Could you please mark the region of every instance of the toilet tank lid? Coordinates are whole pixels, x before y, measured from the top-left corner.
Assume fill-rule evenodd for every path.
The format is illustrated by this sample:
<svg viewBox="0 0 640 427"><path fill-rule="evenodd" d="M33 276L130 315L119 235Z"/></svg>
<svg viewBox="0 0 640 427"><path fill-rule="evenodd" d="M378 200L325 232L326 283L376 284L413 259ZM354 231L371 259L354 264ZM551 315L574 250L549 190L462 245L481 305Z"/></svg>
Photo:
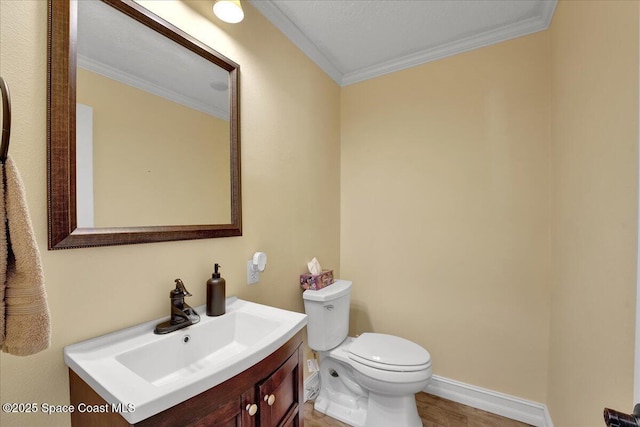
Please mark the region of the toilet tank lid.
<svg viewBox="0 0 640 427"><path fill-rule="evenodd" d="M305 290L303 293L303 299L310 301L321 301L321 302L334 300L341 297L350 292L352 282L345 280L337 280L332 284L319 290Z"/></svg>

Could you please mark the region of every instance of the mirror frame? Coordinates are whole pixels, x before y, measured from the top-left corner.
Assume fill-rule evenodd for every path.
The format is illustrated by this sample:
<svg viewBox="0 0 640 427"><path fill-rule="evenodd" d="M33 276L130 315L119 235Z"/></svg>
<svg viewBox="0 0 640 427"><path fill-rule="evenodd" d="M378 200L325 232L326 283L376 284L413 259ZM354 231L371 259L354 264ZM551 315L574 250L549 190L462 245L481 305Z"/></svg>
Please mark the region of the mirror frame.
<svg viewBox="0 0 640 427"><path fill-rule="evenodd" d="M241 213L240 137L239 126L239 65L209 47L131 0L100 0L208 60L229 72L230 112L231 224L182 225L98 228L77 228L76 205L76 52L77 30L77 0L48 0L48 83L47 124L48 249L59 249L144 243L237 236L242 236Z"/></svg>

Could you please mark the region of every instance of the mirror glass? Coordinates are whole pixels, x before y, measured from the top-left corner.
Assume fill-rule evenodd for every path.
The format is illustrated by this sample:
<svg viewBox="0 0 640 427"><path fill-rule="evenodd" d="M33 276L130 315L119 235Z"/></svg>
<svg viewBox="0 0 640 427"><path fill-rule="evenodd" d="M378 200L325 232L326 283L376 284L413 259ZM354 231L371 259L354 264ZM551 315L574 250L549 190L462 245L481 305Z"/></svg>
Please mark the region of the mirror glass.
<svg viewBox="0 0 640 427"><path fill-rule="evenodd" d="M230 223L229 116L228 72L159 33L100 1L80 1L78 5L76 95L76 171L77 221L78 227L118 227L221 223Z"/></svg>
<svg viewBox="0 0 640 427"><path fill-rule="evenodd" d="M50 1L50 88L49 183L50 249L241 235L240 198L237 65L205 45L133 2L114 0ZM57 78L69 87L56 87Z"/></svg>

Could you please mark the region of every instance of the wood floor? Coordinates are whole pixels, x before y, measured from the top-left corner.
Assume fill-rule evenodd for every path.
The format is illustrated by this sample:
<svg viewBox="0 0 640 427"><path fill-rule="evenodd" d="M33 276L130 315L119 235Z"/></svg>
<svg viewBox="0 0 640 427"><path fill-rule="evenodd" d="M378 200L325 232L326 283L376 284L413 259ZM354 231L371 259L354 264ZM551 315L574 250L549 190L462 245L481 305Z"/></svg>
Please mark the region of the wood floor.
<svg viewBox="0 0 640 427"><path fill-rule="evenodd" d="M460 404L425 393L417 393L416 398L419 414L425 427L530 427L529 425ZM349 426L314 410L312 402L306 402L304 409L305 427L347 427ZM402 427L400 426L388 426L392 427Z"/></svg>

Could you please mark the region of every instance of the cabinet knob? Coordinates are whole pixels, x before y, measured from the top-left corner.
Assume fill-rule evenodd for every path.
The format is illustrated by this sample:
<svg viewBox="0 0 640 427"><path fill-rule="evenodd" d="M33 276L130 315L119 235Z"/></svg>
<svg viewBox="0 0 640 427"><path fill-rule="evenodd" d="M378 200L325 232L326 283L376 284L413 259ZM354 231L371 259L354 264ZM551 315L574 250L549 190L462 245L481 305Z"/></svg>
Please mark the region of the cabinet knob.
<svg viewBox="0 0 640 427"><path fill-rule="evenodd" d="M247 404L246 409L250 416L254 416L257 413L258 407L256 404Z"/></svg>
<svg viewBox="0 0 640 427"><path fill-rule="evenodd" d="M267 402L268 405L271 406L274 404L275 400L276 400L275 395L271 394L272 395L265 395L264 397L264 401Z"/></svg>

